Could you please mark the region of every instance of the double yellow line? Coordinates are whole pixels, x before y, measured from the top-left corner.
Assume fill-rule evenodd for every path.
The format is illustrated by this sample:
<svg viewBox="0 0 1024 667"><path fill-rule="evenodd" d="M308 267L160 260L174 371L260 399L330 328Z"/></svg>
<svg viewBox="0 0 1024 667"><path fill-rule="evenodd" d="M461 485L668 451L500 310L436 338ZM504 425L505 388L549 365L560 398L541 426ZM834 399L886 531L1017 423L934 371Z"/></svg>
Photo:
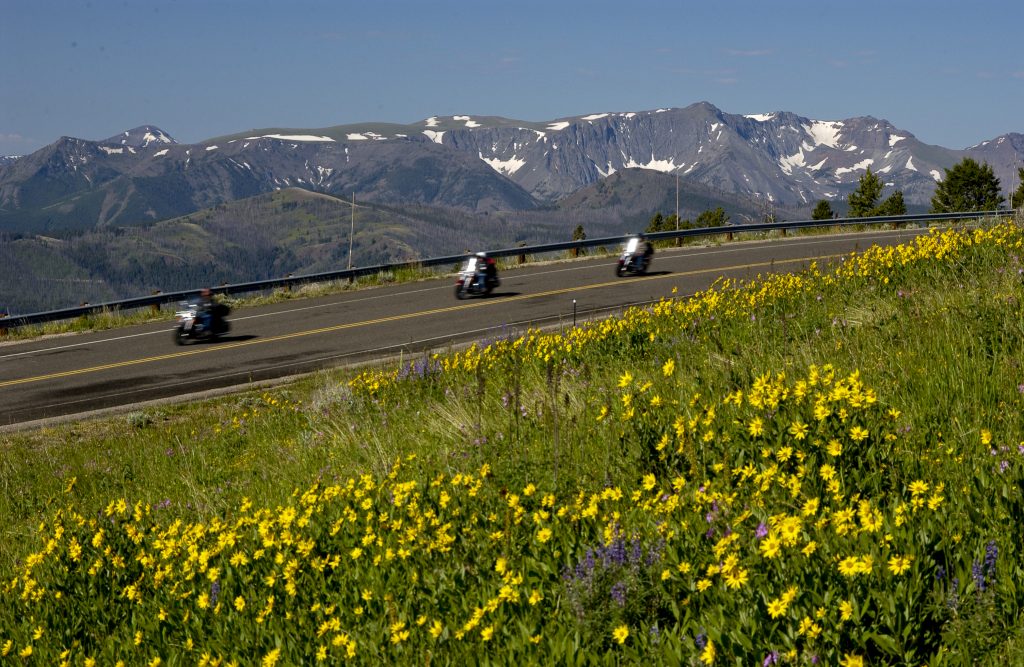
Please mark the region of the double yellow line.
<svg viewBox="0 0 1024 667"><path fill-rule="evenodd" d="M614 286L626 284L620 279L596 284L558 289L497 299L492 299L470 302L441 308L396 315L274 336L182 351L43 375L0 381L0 388L63 378L212 352L217 352L254 345L271 343L308 336L385 323L505 303ZM628 283L674 278L711 273L763 268L779 265L818 260L827 260L847 255L843 254L777 260L722 267L631 278Z"/></svg>

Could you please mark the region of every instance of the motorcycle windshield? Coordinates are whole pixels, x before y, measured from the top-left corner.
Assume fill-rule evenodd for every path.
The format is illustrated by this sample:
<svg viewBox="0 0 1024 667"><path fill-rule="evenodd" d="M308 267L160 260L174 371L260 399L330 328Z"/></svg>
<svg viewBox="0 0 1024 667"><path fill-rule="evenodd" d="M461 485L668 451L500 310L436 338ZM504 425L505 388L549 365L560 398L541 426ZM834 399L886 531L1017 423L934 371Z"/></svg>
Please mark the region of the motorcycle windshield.
<svg viewBox="0 0 1024 667"><path fill-rule="evenodd" d="M636 251L638 246L639 240L638 238L632 238L628 240L628 241L625 247L626 252L632 253Z"/></svg>
<svg viewBox="0 0 1024 667"><path fill-rule="evenodd" d="M467 260L465 265L463 269L464 272L475 272L476 270L477 259L475 257Z"/></svg>

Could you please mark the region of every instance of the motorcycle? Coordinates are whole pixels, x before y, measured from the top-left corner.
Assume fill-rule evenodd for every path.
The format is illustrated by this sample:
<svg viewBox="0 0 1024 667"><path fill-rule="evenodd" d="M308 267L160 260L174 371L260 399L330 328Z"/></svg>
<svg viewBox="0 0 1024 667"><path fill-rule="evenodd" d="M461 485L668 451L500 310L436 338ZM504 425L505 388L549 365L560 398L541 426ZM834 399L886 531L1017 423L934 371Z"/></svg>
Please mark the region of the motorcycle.
<svg viewBox="0 0 1024 667"><path fill-rule="evenodd" d="M225 304L212 304L205 316L200 313L199 302L181 302L175 316L178 323L174 331L174 339L176 344L183 345L188 341L213 340L228 333L230 329L230 323L225 319L231 309Z"/></svg>
<svg viewBox="0 0 1024 667"><path fill-rule="evenodd" d="M627 273L642 274L647 272L652 257L645 252L647 243L642 241L637 237L630 237L624 246L616 266L616 276L622 276Z"/></svg>
<svg viewBox="0 0 1024 667"><path fill-rule="evenodd" d="M501 283L493 267L494 259L486 258L471 257L466 260L457 277L455 288L455 296L459 299L464 299L471 295L488 295ZM480 265L481 261L492 265L490 272L486 265Z"/></svg>

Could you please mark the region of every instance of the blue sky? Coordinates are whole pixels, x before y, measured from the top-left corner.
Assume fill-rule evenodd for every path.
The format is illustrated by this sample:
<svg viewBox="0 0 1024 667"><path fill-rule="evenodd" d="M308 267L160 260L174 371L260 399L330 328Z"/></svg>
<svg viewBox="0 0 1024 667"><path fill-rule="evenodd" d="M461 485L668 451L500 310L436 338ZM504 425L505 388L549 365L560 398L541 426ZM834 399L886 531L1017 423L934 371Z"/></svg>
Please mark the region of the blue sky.
<svg viewBox="0 0 1024 667"><path fill-rule="evenodd" d="M928 143L959 149L1010 132L1024 132L1024 52L1016 35L1024 23L1024 2L874 0L797 2L699 2L632 0L583 2L466 0L259 1L225 0L0 0L0 155L27 154L65 135L98 140L143 124L155 124L183 143L263 127L313 128L368 121L413 122L435 115L494 115L532 121L602 112L651 110L708 101L727 112L745 114L790 111L820 121L867 115L884 118Z"/></svg>

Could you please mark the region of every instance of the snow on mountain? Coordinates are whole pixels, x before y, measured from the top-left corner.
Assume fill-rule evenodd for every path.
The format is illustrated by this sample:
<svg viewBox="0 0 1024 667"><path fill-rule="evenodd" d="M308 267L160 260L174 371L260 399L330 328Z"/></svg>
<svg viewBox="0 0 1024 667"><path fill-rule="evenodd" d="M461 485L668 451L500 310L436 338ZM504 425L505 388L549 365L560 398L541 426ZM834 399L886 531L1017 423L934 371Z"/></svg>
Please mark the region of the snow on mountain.
<svg viewBox="0 0 1024 667"><path fill-rule="evenodd" d="M141 148L145 148L153 144L174 144L178 143L172 137L155 126L147 125L125 131L98 143L107 144L114 144L128 147Z"/></svg>
<svg viewBox="0 0 1024 667"><path fill-rule="evenodd" d="M366 123L322 128L253 130L193 144L180 144L158 128L146 125L98 142L65 137L39 151L16 160L0 158L0 220L48 221L56 210L69 217L96 215L86 204L104 197L99 223L118 223L132 216L155 219L278 188L297 186L330 194L356 192L381 203L451 206L480 211L523 210L554 203L624 170L647 170L680 177L692 185L729 195L734 201L773 202L790 210L809 209L818 199L841 200L855 190L867 168L882 176L887 192L899 189L910 207L926 208L945 171L967 156L991 165L1006 189L1018 182L1017 171L1024 160L1024 135L1012 133L960 150L923 144L912 133L870 116L824 121L782 111L745 115L728 113L704 101L684 108L662 108L651 111L603 112L539 121L468 115L434 116L412 124ZM34 210L27 218L23 206Z"/></svg>

